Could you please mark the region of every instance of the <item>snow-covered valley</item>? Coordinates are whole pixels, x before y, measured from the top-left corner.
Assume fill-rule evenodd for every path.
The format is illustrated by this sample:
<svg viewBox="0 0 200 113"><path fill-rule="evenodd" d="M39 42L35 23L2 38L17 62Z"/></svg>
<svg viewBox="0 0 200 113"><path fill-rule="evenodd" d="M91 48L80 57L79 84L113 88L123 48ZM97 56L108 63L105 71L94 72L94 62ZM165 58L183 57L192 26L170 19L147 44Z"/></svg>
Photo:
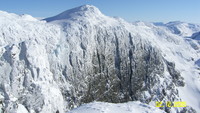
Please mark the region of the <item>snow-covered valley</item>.
<svg viewBox="0 0 200 113"><path fill-rule="evenodd" d="M200 24L192 24L183 22L155 23L137 22L129 23L122 19L105 16L95 6L85 5L64 12L53 17L47 18L43 20L39 20L29 15L18 15L0 11L0 106L2 111L10 113L92 113L163 113L198 113L200 109ZM154 106L157 101L167 102L184 101L187 103L187 107L183 108L173 107L172 108L166 107L159 109Z"/></svg>

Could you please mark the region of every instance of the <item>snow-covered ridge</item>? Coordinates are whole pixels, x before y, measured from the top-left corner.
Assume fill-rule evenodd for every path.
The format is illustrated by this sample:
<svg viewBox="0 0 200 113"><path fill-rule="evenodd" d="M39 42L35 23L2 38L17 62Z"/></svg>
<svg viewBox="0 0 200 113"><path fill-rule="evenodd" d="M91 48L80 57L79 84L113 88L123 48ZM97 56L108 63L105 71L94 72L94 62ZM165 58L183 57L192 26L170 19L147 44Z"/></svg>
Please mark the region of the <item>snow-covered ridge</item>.
<svg viewBox="0 0 200 113"><path fill-rule="evenodd" d="M192 34L200 31L200 24L193 24L184 22L176 21L172 21L174 22L170 22L165 24L160 24L160 25L158 24L154 24L160 26L166 26L170 31L171 29L172 33L179 35L183 37L188 37L192 36Z"/></svg>
<svg viewBox="0 0 200 113"><path fill-rule="evenodd" d="M4 12L0 12L0 91L0 95L4 108L7 112L24 111L30 112L53 113L57 112L63 113L81 105L85 103L96 101L112 102L117 103L132 101L140 101L155 107L155 101L187 101L188 108L164 108L165 111L178 112L185 111L192 112L200 110L199 106L200 102L197 98L200 96L199 73L199 68L197 64L200 56L198 50L195 45L192 38L188 39L181 35L173 32L166 26L157 26L151 23L140 22L134 23L129 23L122 19L113 18L103 15L95 6L85 5L64 12L56 16L39 21L28 15L17 15ZM105 106L110 105L115 107L118 106L105 103L94 103L95 110L99 106ZM126 104L143 109L143 104L133 102L133 104ZM152 112L157 109L145 105L144 111ZM125 104L120 104L123 110L133 112L134 109L124 108ZM198 31L193 29L184 24L184 27L191 30L191 33ZM188 30L181 29L183 34L188 34ZM83 107L76 110L86 109ZM88 104L87 106L93 106L93 104ZM170 26L173 26L171 22Z"/></svg>
<svg viewBox="0 0 200 113"><path fill-rule="evenodd" d="M53 17L48 18L44 19L48 22L57 20L72 19L78 19L79 17L84 18L84 17L89 18L93 18L95 16L97 17L100 16L104 15L99 11L99 9L94 6L90 5L85 5L83 6L82 6L68 10L61 13Z"/></svg>
<svg viewBox="0 0 200 113"><path fill-rule="evenodd" d="M17 19L21 20L32 21L37 21L39 20L35 18L30 15L25 14L21 15L17 15L12 13L8 13L4 11L0 11L0 18L2 19L6 19L4 18L9 19L16 19L14 21L18 20Z"/></svg>

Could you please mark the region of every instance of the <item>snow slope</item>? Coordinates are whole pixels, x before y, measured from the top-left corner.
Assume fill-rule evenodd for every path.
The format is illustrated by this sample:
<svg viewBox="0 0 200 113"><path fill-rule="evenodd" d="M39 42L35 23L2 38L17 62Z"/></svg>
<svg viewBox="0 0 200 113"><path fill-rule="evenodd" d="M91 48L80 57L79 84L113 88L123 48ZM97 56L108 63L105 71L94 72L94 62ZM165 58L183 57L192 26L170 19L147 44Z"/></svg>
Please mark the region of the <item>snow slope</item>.
<svg viewBox="0 0 200 113"><path fill-rule="evenodd" d="M149 106L149 105L141 103L136 101L137 102L132 102L117 104L106 103L98 102L94 102L87 104L85 104L69 112L66 113L165 113L165 112L157 108Z"/></svg>
<svg viewBox="0 0 200 113"><path fill-rule="evenodd" d="M119 18L114 18L106 16L100 12L98 8L90 5L85 5L64 12L55 16L40 21L28 15L18 15L0 11L0 96L0 100L5 111L9 112L54 113L56 112L63 113L74 108L70 113L88 112L88 110L95 113L98 112L118 111L130 113L138 111L145 112L164 112L150 106L155 106L155 101L186 101L188 108L162 108L167 112L177 113L180 112L189 112L200 111L200 91L199 58L200 58L198 38L192 38L193 34L199 32L199 25L179 22L172 22L165 25L140 22L129 23ZM129 103L119 104L111 104L103 102L119 103L127 102ZM130 102L127 101L141 101L139 102ZM82 105L79 109L75 107ZM102 102L93 102L94 101L104 101Z"/></svg>

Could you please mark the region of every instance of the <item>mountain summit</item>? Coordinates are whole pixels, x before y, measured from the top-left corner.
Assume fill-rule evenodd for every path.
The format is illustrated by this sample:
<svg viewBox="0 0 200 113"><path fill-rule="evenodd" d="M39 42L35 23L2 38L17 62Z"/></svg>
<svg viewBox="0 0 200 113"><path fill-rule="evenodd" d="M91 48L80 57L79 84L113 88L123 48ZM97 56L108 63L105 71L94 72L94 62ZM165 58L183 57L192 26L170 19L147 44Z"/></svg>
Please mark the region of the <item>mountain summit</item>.
<svg viewBox="0 0 200 113"><path fill-rule="evenodd" d="M54 21L57 20L72 19L78 18L81 17L90 17L90 18L94 16L98 16L102 15L101 11L99 9L92 5L82 5L84 6L77 7L63 12L55 16L44 19L45 20L48 22Z"/></svg>

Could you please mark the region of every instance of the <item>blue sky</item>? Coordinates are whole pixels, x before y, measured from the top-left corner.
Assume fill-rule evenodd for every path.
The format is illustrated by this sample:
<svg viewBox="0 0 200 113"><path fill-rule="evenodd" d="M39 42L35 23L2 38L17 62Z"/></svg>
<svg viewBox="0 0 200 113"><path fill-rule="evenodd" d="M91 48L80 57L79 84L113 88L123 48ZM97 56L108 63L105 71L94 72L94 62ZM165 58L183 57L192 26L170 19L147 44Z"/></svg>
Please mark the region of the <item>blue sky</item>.
<svg viewBox="0 0 200 113"><path fill-rule="evenodd" d="M35 17L48 17L53 16L66 10L69 9L79 6L87 4L93 5L99 8L105 15L121 17L128 21L138 21L157 22L161 22L176 21L180 20L180 21L196 23L200 23L200 0L0 0L0 10L20 14L29 14Z"/></svg>

